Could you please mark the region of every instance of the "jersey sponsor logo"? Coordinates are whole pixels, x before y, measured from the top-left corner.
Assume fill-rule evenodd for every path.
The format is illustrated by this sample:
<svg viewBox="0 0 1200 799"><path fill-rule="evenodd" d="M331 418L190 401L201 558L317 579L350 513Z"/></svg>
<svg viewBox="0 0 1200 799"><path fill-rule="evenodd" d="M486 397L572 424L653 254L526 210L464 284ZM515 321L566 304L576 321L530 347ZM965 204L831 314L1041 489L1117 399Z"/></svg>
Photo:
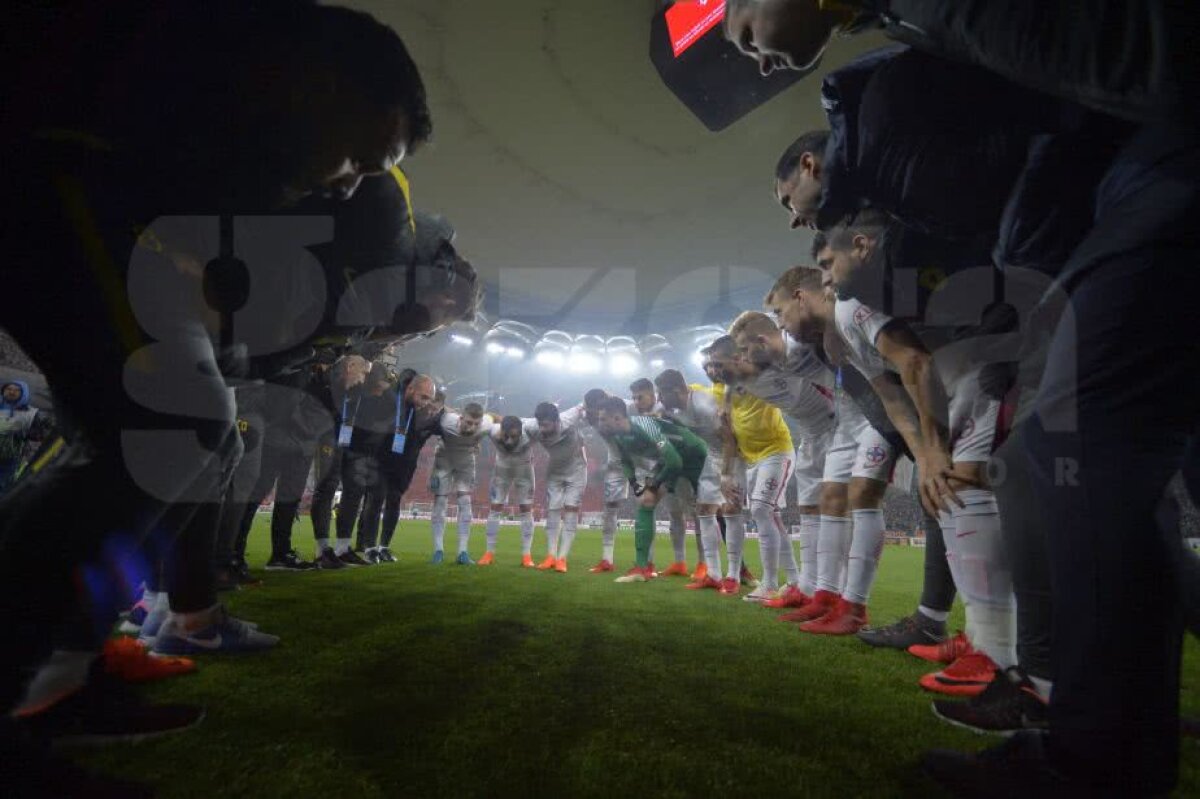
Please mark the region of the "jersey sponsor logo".
<svg viewBox="0 0 1200 799"><path fill-rule="evenodd" d="M860 305L860 306L855 312L853 318L854 323L861 327L875 314L875 311L869 307Z"/></svg>
<svg viewBox="0 0 1200 799"><path fill-rule="evenodd" d="M865 461L870 466L877 466L886 460L887 454L883 447L879 445L874 445L866 449L865 454Z"/></svg>

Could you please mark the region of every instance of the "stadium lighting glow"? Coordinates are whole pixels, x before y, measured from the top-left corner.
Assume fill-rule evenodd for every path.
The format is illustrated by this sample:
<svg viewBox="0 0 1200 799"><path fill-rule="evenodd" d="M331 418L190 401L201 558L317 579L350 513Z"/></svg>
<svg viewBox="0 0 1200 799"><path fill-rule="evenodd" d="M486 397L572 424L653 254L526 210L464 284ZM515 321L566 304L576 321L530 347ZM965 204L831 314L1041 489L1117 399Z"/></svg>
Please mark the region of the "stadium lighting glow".
<svg viewBox="0 0 1200 799"><path fill-rule="evenodd" d="M704 361L704 357L703 353L698 349L692 356L692 363L697 367L702 367Z"/></svg>
<svg viewBox="0 0 1200 799"><path fill-rule="evenodd" d="M502 344L494 341L487 344L487 351L489 354L496 355L504 353L508 348Z"/></svg>
<svg viewBox="0 0 1200 799"><path fill-rule="evenodd" d="M473 345L474 341L471 337L453 333L448 337L451 343L464 346L469 346Z"/></svg>
<svg viewBox="0 0 1200 799"><path fill-rule="evenodd" d="M566 359L564 353L554 350L545 350L538 353L535 358L537 364L554 369L562 369Z"/></svg>
<svg viewBox="0 0 1200 799"><path fill-rule="evenodd" d="M525 355L525 350L518 347L509 347L504 350L506 356L515 359L522 359Z"/></svg>
<svg viewBox="0 0 1200 799"><path fill-rule="evenodd" d="M609 368L613 375L618 377L622 377L631 375L638 370L640 364L637 358L630 354L626 353L618 353L611 356L609 360Z"/></svg>
<svg viewBox="0 0 1200 799"><path fill-rule="evenodd" d="M567 362L568 369L572 372L582 374L592 374L600 371L602 363L599 357L593 354L584 352L576 352L571 354Z"/></svg>
<svg viewBox="0 0 1200 799"><path fill-rule="evenodd" d="M656 358L649 361L649 366L653 369L662 369L665 365L665 361L660 358Z"/></svg>

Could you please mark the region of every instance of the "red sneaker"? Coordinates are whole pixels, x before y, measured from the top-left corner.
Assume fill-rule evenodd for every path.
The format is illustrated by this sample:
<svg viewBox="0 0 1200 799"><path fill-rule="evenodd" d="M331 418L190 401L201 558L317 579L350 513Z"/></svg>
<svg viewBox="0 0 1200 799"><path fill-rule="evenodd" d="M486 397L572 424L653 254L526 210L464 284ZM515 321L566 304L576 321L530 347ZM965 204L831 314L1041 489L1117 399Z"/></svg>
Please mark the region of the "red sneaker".
<svg viewBox="0 0 1200 799"><path fill-rule="evenodd" d="M741 584L753 588L757 588L759 581L754 576L752 572L744 565L742 565L740 573L740 580Z"/></svg>
<svg viewBox="0 0 1200 799"><path fill-rule="evenodd" d="M868 614L865 604L851 603L842 598L835 609L818 619L802 624L799 629L804 632L829 635L850 635L856 633L868 624Z"/></svg>
<svg viewBox="0 0 1200 799"><path fill-rule="evenodd" d="M962 631L959 631L956 635L937 644L910 646L907 650L910 654L927 661L937 663L950 664L974 650Z"/></svg>
<svg viewBox="0 0 1200 799"><path fill-rule="evenodd" d="M734 596L738 595L741 586L738 580L734 578L726 577L721 580L720 585L720 591L721 595Z"/></svg>
<svg viewBox="0 0 1200 799"><path fill-rule="evenodd" d="M678 576L689 577L689 571L685 562L679 561L671 564L667 569L660 573L660 576L666 577L671 576Z"/></svg>
<svg viewBox="0 0 1200 799"><path fill-rule="evenodd" d="M707 576L701 579L692 581L685 586L686 589L693 590L713 589L720 590L723 584Z"/></svg>
<svg viewBox="0 0 1200 799"><path fill-rule="evenodd" d="M778 620L794 622L806 622L818 619L834 609L840 600L840 595L824 590L818 590L814 595L811 602L798 609L780 616Z"/></svg>
<svg viewBox="0 0 1200 799"><path fill-rule="evenodd" d="M138 683L155 681L178 675L194 672L196 668L194 661L189 658L151 655L143 643L134 638L120 637L105 641L102 657L104 667L108 673L130 683Z"/></svg>
<svg viewBox="0 0 1200 799"><path fill-rule="evenodd" d="M589 573L601 573L614 571L614 566L609 560L604 559L589 569Z"/></svg>
<svg viewBox="0 0 1200 799"><path fill-rule="evenodd" d="M956 660L941 671L925 675L919 679L920 686L929 691L947 695L972 697L981 694L996 677L997 666L987 655L977 651L971 651Z"/></svg>
<svg viewBox="0 0 1200 799"><path fill-rule="evenodd" d="M701 560L691 575L692 581L702 580L708 576L708 571L707 564Z"/></svg>
<svg viewBox="0 0 1200 799"><path fill-rule="evenodd" d="M777 608L800 608L812 601L812 597L805 594L797 587L789 584L781 593L779 597L766 600L761 603L762 607Z"/></svg>

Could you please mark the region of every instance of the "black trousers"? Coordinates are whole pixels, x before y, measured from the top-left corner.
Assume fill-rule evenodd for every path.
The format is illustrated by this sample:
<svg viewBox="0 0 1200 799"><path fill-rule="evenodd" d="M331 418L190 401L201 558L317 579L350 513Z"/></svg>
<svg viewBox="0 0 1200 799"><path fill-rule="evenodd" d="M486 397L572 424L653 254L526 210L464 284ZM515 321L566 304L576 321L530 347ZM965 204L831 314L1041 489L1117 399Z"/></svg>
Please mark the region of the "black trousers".
<svg viewBox="0 0 1200 799"><path fill-rule="evenodd" d="M243 524L248 509L253 510L250 499L257 483L262 464L265 432L261 412L246 413L239 411L238 422L247 424L255 434L242 437L251 443L244 448L243 456L237 465L225 495L220 516L214 561L217 566L226 566L244 561L246 540L250 526Z"/></svg>
<svg viewBox="0 0 1200 799"><path fill-rule="evenodd" d="M260 475L251 495L250 523L258 506L275 488L275 498L271 523L271 558L282 558L292 550L291 535L293 526L312 465L317 442L289 441L283 444L268 441L264 451Z"/></svg>
<svg viewBox="0 0 1200 799"><path fill-rule="evenodd" d="M1184 466L1200 420L1200 346L1192 330L1200 273L1194 268L1200 248L1200 147L1193 132L1146 128L1123 151L1098 190L1096 225L1068 262L1060 282L1071 300L1050 341L1034 416L1023 425L1020 443L1038 509L1045 517L1050 564L1053 633L1049 752L1056 765L1114 794L1168 792L1177 780L1182 619L1178 586L1171 576L1174 557L1158 528L1156 515L1169 479Z"/></svg>
<svg viewBox="0 0 1200 799"><path fill-rule="evenodd" d="M381 463L382 485L373 491L373 495L382 499L381 505L382 513L379 543L385 547L390 547L399 521L401 503L410 486L416 470L416 460L391 459L386 454Z"/></svg>
<svg viewBox="0 0 1200 799"><path fill-rule="evenodd" d="M328 540L330 536L334 499L341 481L342 466L344 450L337 446L334 432L321 437L318 441L315 454L315 484L310 512L315 540Z"/></svg>
<svg viewBox="0 0 1200 799"><path fill-rule="evenodd" d="M925 532L924 573L923 586L920 604L934 611L947 612L951 610L956 594L956 587L948 565L943 532L936 518L932 517L922 507L923 517L923 528Z"/></svg>
<svg viewBox="0 0 1200 799"><path fill-rule="evenodd" d="M354 529L368 491L381 485L379 461L374 452L367 453L346 449L342 456L342 493L337 515L337 536L339 540L351 539Z"/></svg>

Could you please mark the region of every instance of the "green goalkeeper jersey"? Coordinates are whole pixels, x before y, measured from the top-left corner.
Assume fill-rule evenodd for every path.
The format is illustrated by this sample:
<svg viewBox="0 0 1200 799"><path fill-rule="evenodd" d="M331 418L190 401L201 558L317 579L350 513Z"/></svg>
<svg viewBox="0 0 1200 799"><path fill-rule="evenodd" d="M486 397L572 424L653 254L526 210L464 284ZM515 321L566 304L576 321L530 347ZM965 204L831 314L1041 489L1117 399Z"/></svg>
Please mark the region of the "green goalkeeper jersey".
<svg viewBox="0 0 1200 799"><path fill-rule="evenodd" d="M636 466L642 466L656 484L671 487L680 476L685 476L694 484L698 478L707 454L707 448L703 441L688 429L671 421L647 416L631 416L629 431L608 436L620 452L622 469L628 481L634 479Z"/></svg>

